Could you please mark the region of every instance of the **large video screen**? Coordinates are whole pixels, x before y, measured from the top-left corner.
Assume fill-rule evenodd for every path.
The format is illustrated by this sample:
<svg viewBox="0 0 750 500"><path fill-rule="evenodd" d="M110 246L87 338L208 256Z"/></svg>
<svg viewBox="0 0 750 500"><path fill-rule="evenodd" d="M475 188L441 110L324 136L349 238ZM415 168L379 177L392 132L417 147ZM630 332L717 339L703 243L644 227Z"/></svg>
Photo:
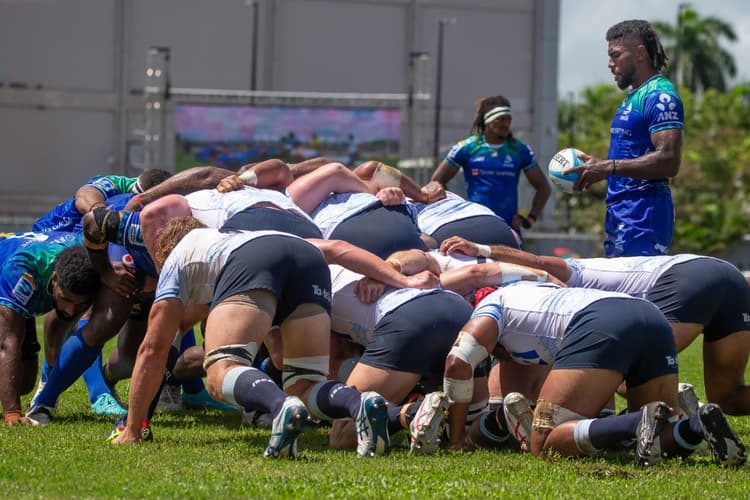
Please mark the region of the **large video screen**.
<svg viewBox="0 0 750 500"><path fill-rule="evenodd" d="M176 107L176 125L177 143L176 170L199 164L219 166L232 169L269 158L279 158L288 162L295 162L314 157L321 156L353 166L362 160L374 159L394 164L398 156L401 118L399 109L368 109L305 107L265 107L193 105L184 104Z"/></svg>

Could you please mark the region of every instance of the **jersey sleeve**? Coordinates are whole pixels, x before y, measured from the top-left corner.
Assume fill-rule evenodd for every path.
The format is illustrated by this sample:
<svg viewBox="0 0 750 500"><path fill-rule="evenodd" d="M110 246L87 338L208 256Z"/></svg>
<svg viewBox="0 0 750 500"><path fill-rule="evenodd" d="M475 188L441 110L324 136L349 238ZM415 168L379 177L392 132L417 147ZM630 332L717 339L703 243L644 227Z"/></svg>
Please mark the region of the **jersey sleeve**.
<svg viewBox="0 0 750 500"><path fill-rule="evenodd" d="M16 259L12 258L2 264L2 273L0 276L0 305L4 306L16 313L26 318L32 317L33 315L30 309L35 295L39 293L41 287L46 285L37 282L35 275L29 267Z"/></svg>
<svg viewBox="0 0 750 500"><path fill-rule="evenodd" d="M119 194L128 193L132 190L138 178L136 178L112 175L102 176L91 178L85 185L86 186L95 188L103 195L105 199Z"/></svg>
<svg viewBox="0 0 750 500"><path fill-rule="evenodd" d="M450 165L457 169L461 169L467 163L468 157L468 153L467 140L463 140L454 145L450 150L446 156L445 161Z"/></svg>
<svg viewBox="0 0 750 500"><path fill-rule="evenodd" d="M662 130L673 129L684 129L684 114L683 105L680 98L676 93L662 90L648 95L644 102L644 115L648 124L649 134L653 134Z"/></svg>
<svg viewBox="0 0 750 500"><path fill-rule="evenodd" d="M538 163L534 153L530 146L524 143L521 143L520 154L520 163L521 167L525 172L538 166Z"/></svg>
<svg viewBox="0 0 750 500"><path fill-rule="evenodd" d="M179 266L179 259L177 253L173 251L166 260L159 276L154 302L170 298L179 298L183 303L187 303L181 283L181 272Z"/></svg>

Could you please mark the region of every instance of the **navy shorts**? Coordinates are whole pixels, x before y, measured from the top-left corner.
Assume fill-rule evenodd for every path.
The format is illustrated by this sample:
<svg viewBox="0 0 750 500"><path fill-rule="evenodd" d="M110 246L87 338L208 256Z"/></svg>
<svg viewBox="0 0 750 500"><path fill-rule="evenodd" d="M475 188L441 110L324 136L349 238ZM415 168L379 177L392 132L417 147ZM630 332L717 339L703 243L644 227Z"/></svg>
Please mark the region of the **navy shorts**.
<svg viewBox="0 0 750 500"><path fill-rule="evenodd" d="M732 333L750 329L750 287L742 274L730 263L710 258L700 258L675 265L660 276L646 298L657 306L670 322L683 323L696 323L704 325L704 341L709 342L721 339Z"/></svg>
<svg viewBox="0 0 750 500"><path fill-rule="evenodd" d="M291 234L304 238L323 238L321 231L313 222L303 217L284 210L265 207L250 207L237 213L228 219L218 231L227 232L244 230L249 231L274 230Z"/></svg>
<svg viewBox="0 0 750 500"><path fill-rule="evenodd" d="M447 223L441 226L430 235L436 240L439 246L446 239L452 236L459 236L473 242L486 245L497 244L518 248L518 243L511 228L507 225L503 219L497 216L489 215L479 215Z"/></svg>
<svg viewBox="0 0 750 500"><path fill-rule="evenodd" d="M661 376L678 373L677 354L671 326L657 308L648 301L614 297L596 301L575 314L565 332L562 344L551 369L571 369L590 368L614 370L623 373L628 386L635 387Z"/></svg>
<svg viewBox="0 0 750 500"><path fill-rule="evenodd" d="M230 297L248 291L261 289L270 291L277 298L277 307L273 324L280 324L300 305L308 303L318 304L330 313L331 291L331 280L328 266L320 251L307 241L282 235L268 235L250 241L234 250L229 256L217 279L211 308Z"/></svg>
<svg viewBox="0 0 750 500"><path fill-rule="evenodd" d="M402 205L384 207L379 203L347 219L337 226L331 234L329 239L343 240L373 253L384 259L395 251L413 249L425 249L420 237L420 231L410 215L406 206Z"/></svg>
<svg viewBox="0 0 750 500"><path fill-rule="evenodd" d="M374 335L366 347L359 362L379 368L420 374L424 377L442 377L446 358L460 330L470 318L473 310L467 302L457 295L443 292L437 292L420 296L400 306L389 313L377 324Z"/></svg>

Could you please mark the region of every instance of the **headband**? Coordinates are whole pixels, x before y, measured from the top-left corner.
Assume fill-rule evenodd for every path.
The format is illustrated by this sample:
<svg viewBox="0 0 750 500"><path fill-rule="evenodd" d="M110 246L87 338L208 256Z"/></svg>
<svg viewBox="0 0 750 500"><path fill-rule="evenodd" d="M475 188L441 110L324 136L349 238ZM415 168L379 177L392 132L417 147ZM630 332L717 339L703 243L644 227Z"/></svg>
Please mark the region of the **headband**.
<svg viewBox="0 0 750 500"><path fill-rule="evenodd" d="M501 116L511 116L511 108L508 106L501 106L493 108L484 114L484 124L486 125L495 119Z"/></svg>
<svg viewBox="0 0 750 500"><path fill-rule="evenodd" d="M143 188L142 187L139 179L137 179L135 184L134 184L133 188L136 193L141 193L143 192Z"/></svg>

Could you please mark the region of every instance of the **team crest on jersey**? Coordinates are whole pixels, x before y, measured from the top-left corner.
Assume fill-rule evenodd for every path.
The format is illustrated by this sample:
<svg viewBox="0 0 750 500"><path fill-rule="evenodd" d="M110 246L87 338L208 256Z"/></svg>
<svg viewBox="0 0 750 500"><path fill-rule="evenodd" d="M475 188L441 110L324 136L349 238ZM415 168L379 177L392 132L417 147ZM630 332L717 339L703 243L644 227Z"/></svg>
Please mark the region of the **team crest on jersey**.
<svg viewBox="0 0 750 500"><path fill-rule="evenodd" d="M26 305L32 297L36 290L36 284L33 278L33 276L28 273L23 273L14 286L12 292L13 297L22 305Z"/></svg>

